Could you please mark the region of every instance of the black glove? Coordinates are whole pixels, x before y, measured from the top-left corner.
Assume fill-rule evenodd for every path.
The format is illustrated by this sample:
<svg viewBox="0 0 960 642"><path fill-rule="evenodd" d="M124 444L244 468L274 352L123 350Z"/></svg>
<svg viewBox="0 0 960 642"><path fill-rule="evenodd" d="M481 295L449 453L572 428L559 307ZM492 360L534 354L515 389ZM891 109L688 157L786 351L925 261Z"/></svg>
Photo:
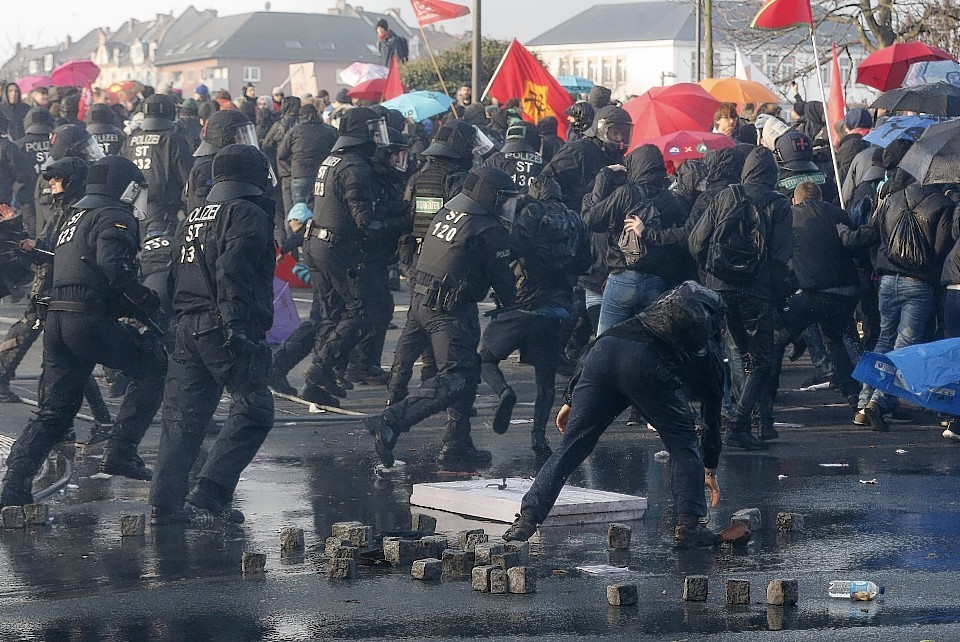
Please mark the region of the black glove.
<svg viewBox="0 0 960 642"><path fill-rule="evenodd" d="M245 352L248 352L256 348L256 344L248 339L242 329L234 327L227 327L225 331L225 340L223 346L225 348L235 355L239 355Z"/></svg>
<svg viewBox="0 0 960 642"><path fill-rule="evenodd" d="M142 314L150 318L157 318L161 308L161 300L157 293L145 287L140 298L132 300Z"/></svg>

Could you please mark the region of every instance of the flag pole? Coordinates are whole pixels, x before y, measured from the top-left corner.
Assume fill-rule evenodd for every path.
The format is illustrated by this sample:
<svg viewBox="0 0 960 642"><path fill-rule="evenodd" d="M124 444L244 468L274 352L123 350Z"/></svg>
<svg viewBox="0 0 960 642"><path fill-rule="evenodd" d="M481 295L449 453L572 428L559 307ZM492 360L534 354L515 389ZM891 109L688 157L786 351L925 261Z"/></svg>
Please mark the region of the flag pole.
<svg viewBox="0 0 960 642"><path fill-rule="evenodd" d="M517 39L513 39L504 54L497 66L480 98L480 101L484 100L488 93L501 68L510 52Z"/></svg>
<svg viewBox="0 0 960 642"><path fill-rule="evenodd" d="M439 69L436 59L427 39L423 25L418 21L419 29L428 53L438 78L443 91L450 98L450 93ZM456 105L456 101L450 106L456 118L460 118Z"/></svg>
<svg viewBox="0 0 960 642"><path fill-rule="evenodd" d="M836 185L841 207L845 208L840 177L839 168L836 159L836 148L834 144L834 135L832 123L826 123L826 127L831 153L831 157ZM828 100L824 84L816 38L815 37L815 29L811 26L811 38L815 59L817 77L825 113Z"/></svg>

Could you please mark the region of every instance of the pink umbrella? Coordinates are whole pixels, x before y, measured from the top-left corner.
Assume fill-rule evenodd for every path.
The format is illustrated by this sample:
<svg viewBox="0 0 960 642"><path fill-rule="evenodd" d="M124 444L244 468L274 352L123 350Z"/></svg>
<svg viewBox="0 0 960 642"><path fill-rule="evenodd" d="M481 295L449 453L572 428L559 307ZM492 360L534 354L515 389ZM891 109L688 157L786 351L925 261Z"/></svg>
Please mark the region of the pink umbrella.
<svg viewBox="0 0 960 642"><path fill-rule="evenodd" d="M17 85L19 86L22 93L26 94L39 87L50 87L53 83L51 77L46 75L34 75L30 76L24 77L17 81Z"/></svg>
<svg viewBox="0 0 960 642"><path fill-rule="evenodd" d="M665 161L673 161L675 165L679 165L682 161L695 158L702 158L707 151L718 149L736 147L735 141L722 134L694 131L682 130L670 134L645 140L641 144L652 144L656 146L662 151Z"/></svg>
<svg viewBox="0 0 960 642"><path fill-rule="evenodd" d="M52 71L51 76L54 86L68 86L81 87L94 82L100 74L100 68L90 60L74 60L62 64Z"/></svg>

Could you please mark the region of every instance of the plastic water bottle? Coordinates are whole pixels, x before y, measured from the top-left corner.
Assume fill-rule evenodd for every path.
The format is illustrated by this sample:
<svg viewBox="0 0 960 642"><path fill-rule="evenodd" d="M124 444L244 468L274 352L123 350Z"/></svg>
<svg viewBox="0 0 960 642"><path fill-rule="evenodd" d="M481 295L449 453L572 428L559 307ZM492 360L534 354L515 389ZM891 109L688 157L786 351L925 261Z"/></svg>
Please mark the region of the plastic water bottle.
<svg viewBox="0 0 960 642"><path fill-rule="evenodd" d="M838 598L851 599L857 601L869 601L874 599L878 595L882 595L885 591L884 587L878 585L871 581L857 581L835 580L830 582L828 592L829 596L833 598Z"/></svg>

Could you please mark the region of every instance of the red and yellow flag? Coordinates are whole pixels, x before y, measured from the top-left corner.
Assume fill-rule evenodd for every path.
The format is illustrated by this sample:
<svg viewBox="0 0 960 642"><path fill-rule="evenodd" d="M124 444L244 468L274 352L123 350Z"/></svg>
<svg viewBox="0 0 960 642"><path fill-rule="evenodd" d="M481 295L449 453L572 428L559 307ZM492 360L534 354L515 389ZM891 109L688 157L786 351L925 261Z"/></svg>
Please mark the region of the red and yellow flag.
<svg viewBox="0 0 960 642"><path fill-rule="evenodd" d="M557 117L560 137L566 138L567 122L563 112L574 103L570 95L559 83L526 48L514 39L505 54L486 93L504 103L513 98L520 98L525 119L535 124L544 117L552 116Z"/></svg>
<svg viewBox="0 0 960 642"><path fill-rule="evenodd" d="M803 25L807 25L812 32L814 27L810 0L767 0L750 24L751 28L777 30Z"/></svg>

